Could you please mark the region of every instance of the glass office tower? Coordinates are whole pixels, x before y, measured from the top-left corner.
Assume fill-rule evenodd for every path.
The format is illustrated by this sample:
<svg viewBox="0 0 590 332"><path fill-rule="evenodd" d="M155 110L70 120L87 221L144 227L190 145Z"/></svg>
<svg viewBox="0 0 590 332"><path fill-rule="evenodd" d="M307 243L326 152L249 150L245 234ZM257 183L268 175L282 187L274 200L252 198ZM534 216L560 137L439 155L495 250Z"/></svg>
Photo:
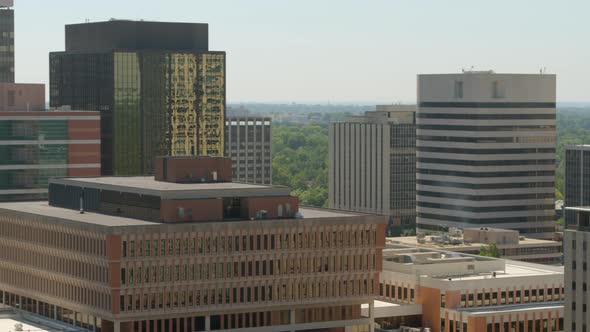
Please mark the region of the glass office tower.
<svg viewBox="0 0 590 332"><path fill-rule="evenodd" d="M101 111L102 156L101 161L103 175L151 175L153 158L158 155L185 156L207 155L224 156L225 88L225 52L208 51L207 24L168 23L123 21L103 22L66 26L66 51L50 53L50 91L51 105L56 107L68 105L76 109ZM81 39L91 34L99 37L90 41ZM178 40L169 40L168 35L177 36ZM123 31L120 37L116 31Z"/></svg>
<svg viewBox="0 0 590 332"><path fill-rule="evenodd" d="M12 5L12 1L2 0L0 3L0 83L14 83L14 66L15 62L14 55L14 11L10 8Z"/></svg>

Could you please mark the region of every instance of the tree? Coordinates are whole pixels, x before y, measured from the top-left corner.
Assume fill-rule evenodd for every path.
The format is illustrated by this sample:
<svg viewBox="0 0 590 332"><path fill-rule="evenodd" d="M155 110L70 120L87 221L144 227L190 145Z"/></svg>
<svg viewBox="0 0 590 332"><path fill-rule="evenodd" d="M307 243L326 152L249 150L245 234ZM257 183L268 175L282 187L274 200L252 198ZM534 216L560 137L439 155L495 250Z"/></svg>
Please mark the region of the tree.
<svg viewBox="0 0 590 332"><path fill-rule="evenodd" d="M482 256L493 257L497 258L501 257L500 252L495 243L493 243L488 246L484 246L480 247L480 251L479 255Z"/></svg>

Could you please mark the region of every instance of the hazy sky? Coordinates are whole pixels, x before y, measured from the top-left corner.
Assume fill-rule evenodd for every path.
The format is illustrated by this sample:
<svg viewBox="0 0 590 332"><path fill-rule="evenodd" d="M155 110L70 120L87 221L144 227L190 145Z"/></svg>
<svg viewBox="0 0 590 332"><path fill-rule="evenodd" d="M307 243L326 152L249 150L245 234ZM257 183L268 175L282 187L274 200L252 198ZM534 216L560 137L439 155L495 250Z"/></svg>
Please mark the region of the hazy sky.
<svg viewBox="0 0 590 332"><path fill-rule="evenodd" d="M209 23L210 49L227 51L227 102L272 101L301 102L411 102L416 100L416 73L459 72L462 68L493 69L498 72L538 72L540 67L547 67L547 72L558 74L558 101L590 101L590 0L317 0L19 0L15 0L16 37L16 77L18 82L48 82L48 52L64 50L64 24L92 21L104 21L110 18Z"/></svg>

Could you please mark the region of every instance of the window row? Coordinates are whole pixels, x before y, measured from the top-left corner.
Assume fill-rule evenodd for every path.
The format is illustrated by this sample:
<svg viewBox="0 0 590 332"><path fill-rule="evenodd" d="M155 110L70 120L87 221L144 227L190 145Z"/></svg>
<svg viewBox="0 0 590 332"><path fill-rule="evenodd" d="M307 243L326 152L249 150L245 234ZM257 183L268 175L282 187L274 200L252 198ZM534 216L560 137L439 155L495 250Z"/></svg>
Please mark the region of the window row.
<svg viewBox="0 0 590 332"><path fill-rule="evenodd" d="M28 266L34 268L72 276L97 282L108 283L108 268L103 266L78 260L55 256L50 254L45 250L33 249L20 246L9 240L0 243L0 261L5 261L24 266Z"/></svg>
<svg viewBox="0 0 590 332"><path fill-rule="evenodd" d="M61 299L74 303L78 303L84 305L108 311L111 309L110 296L108 293L100 292L87 286L79 286L64 282L41 277L20 271L8 269L5 265L0 271L0 283L11 285L16 288L25 289L40 294L51 296L52 298Z"/></svg>
<svg viewBox="0 0 590 332"><path fill-rule="evenodd" d="M30 223L18 218L7 216L0 216L0 237L16 240L31 242L56 248L87 254L91 255L106 256L106 241L95 237L76 234L71 234L71 229L58 227L53 227L38 223Z"/></svg>
<svg viewBox="0 0 590 332"><path fill-rule="evenodd" d="M413 288L408 285L399 285L399 286L380 283L379 286L379 295L381 296L397 302L410 303L415 303L415 292L414 288Z"/></svg>
<svg viewBox="0 0 590 332"><path fill-rule="evenodd" d="M150 283L225 279L249 277L288 275L295 274L352 272L357 271L371 271L376 269L376 258L374 254L363 254L361 255L327 256L312 257L302 256L283 259L279 258L260 261L244 259L226 262L188 263L169 265L152 265L128 266L121 268L121 284L128 285Z"/></svg>
<svg viewBox="0 0 590 332"><path fill-rule="evenodd" d="M564 301L564 288L546 288L548 289L515 290L495 292L461 294L460 307L468 307L481 306L498 305L524 303L554 301ZM441 297L441 307L445 307L445 296L444 293Z"/></svg>
<svg viewBox="0 0 590 332"><path fill-rule="evenodd" d="M197 289L158 292L132 293L120 295L120 311L129 311L156 310L163 309L193 307L212 305L246 304L285 301L294 301L310 299L320 299L340 297L365 296L370 296L374 295L373 279L355 279L353 280L296 281L290 282L264 283L256 286L238 287L205 287Z"/></svg>
<svg viewBox="0 0 590 332"><path fill-rule="evenodd" d="M376 240L376 230L360 230L305 232L300 232L280 234L234 235L198 235L194 237L150 239L133 239L127 238L122 241L122 257L174 256L204 254L227 253L242 251L252 251L286 249L306 249L341 248L374 245Z"/></svg>

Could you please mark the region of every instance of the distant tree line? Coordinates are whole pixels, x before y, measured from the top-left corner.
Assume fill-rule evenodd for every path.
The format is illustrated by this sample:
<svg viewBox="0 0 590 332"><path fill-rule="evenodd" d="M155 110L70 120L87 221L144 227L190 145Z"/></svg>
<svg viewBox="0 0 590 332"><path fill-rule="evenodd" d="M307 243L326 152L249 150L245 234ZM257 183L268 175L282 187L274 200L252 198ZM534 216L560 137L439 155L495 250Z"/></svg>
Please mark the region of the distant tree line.
<svg viewBox="0 0 590 332"><path fill-rule="evenodd" d="M323 114L319 116L319 122L311 121L304 125L284 123L280 124L273 124L273 159L272 163L273 171L273 183L288 186L293 189L292 193L300 197L302 204L317 206L327 206L328 192L328 128L329 122L338 121L352 113L347 112L339 112L341 113ZM556 161L557 165L556 178L556 199L561 199L564 185L564 156L565 146L572 144L590 144L590 108L568 108L557 110L557 140Z"/></svg>

